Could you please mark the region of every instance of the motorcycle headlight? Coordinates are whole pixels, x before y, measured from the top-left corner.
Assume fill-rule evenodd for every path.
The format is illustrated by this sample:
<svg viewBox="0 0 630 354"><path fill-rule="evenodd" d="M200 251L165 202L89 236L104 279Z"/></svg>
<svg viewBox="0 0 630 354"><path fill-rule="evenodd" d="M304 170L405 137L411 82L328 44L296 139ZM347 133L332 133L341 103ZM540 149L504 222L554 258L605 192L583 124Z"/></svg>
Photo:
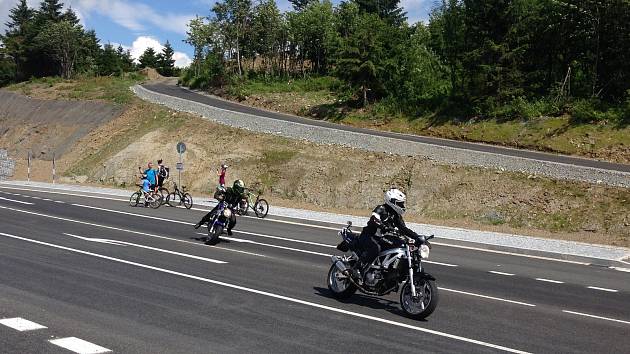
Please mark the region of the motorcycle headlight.
<svg viewBox="0 0 630 354"><path fill-rule="evenodd" d="M224 217L229 218L231 217L232 213L229 208L228 210L227 208L225 209L224 209L223 213Z"/></svg>
<svg viewBox="0 0 630 354"><path fill-rule="evenodd" d="M424 244L420 246L420 254L422 259L428 259L430 253L430 249L428 245Z"/></svg>

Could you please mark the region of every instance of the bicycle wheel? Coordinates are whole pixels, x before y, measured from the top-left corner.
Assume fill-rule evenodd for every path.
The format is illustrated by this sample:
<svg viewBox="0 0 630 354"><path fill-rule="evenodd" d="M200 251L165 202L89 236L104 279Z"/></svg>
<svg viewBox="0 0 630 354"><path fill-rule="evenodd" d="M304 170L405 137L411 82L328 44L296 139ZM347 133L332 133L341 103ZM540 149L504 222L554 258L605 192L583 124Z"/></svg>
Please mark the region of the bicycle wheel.
<svg viewBox="0 0 630 354"><path fill-rule="evenodd" d="M166 201L169 206L172 207L176 207L182 204L179 193L173 192L169 194L168 195Z"/></svg>
<svg viewBox="0 0 630 354"><path fill-rule="evenodd" d="M168 189L164 187L160 187L158 190L159 195L160 193L161 199L161 203L164 204L167 202L167 198L170 193Z"/></svg>
<svg viewBox="0 0 630 354"><path fill-rule="evenodd" d="M140 202L141 193L139 192L134 192L131 196L130 198L129 205L133 207L136 207Z"/></svg>
<svg viewBox="0 0 630 354"><path fill-rule="evenodd" d="M154 209L155 209L159 208L162 204L162 198L161 194L157 193L151 193L151 199L149 202L149 206Z"/></svg>
<svg viewBox="0 0 630 354"><path fill-rule="evenodd" d="M238 204L236 208L236 210L238 215L246 215L248 211L249 205L249 201L246 199L241 199Z"/></svg>
<svg viewBox="0 0 630 354"><path fill-rule="evenodd" d="M259 199L254 206L254 210L256 214L259 218L263 218L267 216L269 210L269 206L268 202L264 199Z"/></svg>
<svg viewBox="0 0 630 354"><path fill-rule="evenodd" d="M188 193L184 193L183 196L182 202L185 207L185 208L189 209L191 208L193 204L193 200L191 195Z"/></svg>

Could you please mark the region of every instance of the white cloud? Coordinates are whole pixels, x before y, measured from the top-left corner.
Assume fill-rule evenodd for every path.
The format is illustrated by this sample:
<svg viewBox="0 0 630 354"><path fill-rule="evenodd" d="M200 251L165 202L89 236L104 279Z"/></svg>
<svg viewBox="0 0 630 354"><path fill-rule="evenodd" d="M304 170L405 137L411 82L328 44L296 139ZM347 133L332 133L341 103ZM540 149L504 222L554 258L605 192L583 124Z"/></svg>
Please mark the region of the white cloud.
<svg viewBox="0 0 630 354"><path fill-rule="evenodd" d="M148 36L139 36L134 41L130 47L123 45L123 49L129 49L131 54L132 58L137 61L147 48L153 48L156 53L160 53L164 47L156 38ZM175 61L175 66L180 68L187 67L192 61L189 56L185 53L175 51L173 57Z"/></svg>
<svg viewBox="0 0 630 354"><path fill-rule="evenodd" d="M158 13L152 8L145 4L127 1L115 0L104 1L100 0L66 0L66 3L70 5L84 16L89 17L93 12L108 17L116 23L130 30L138 32L146 30L147 25L158 26L162 29L179 34L185 34L189 20L195 16L191 14L164 14Z"/></svg>

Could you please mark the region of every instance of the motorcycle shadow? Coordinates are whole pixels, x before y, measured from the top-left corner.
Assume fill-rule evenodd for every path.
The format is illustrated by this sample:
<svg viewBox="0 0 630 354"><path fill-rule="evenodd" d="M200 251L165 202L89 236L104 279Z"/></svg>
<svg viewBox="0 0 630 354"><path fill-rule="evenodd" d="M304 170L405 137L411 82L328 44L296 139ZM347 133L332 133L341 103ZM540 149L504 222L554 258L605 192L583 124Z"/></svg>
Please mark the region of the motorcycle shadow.
<svg viewBox="0 0 630 354"><path fill-rule="evenodd" d="M330 292L329 288L313 287L315 294L326 298L333 299L341 303L353 304L376 310L384 310L399 316L405 317L404 313L400 308L398 301L393 301L386 298L362 294L357 292L349 298L344 300L336 299ZM426 320L419 320L422 322L426 322Z"/></svg>
<svg viewBox="0 0 630 354"><path fill-rule="evenodd" d="M190 237L191 240L197 240L195 241L205 242L207 239L207 237L199 236L201 237ZM219 243L231 243L231 241L229 240L227 240L221 237L219 237Z"/></svg>

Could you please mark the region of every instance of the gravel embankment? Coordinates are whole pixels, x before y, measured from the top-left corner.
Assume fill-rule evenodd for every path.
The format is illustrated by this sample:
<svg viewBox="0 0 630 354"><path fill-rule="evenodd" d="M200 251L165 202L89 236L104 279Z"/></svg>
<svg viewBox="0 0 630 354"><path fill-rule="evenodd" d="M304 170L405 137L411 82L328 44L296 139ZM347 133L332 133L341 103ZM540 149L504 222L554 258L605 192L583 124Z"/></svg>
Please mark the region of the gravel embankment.
<svg viewBox="0 0 630 354"><path fill-rule="evenodd" d="M421 156L441 163L519 172L529 175L539 175L559 179L581 181L630 188L630 173L535 160L489 153L439 146L417 142L404 141L399 139L375 136L285 121L225 110L207 105L150 91L139 85L130 88L141 99L166 106L174 110L196 114L219 123L256 132L272 134L323 144L341 145L369 151L382 152L405 156Z"/></svg>

